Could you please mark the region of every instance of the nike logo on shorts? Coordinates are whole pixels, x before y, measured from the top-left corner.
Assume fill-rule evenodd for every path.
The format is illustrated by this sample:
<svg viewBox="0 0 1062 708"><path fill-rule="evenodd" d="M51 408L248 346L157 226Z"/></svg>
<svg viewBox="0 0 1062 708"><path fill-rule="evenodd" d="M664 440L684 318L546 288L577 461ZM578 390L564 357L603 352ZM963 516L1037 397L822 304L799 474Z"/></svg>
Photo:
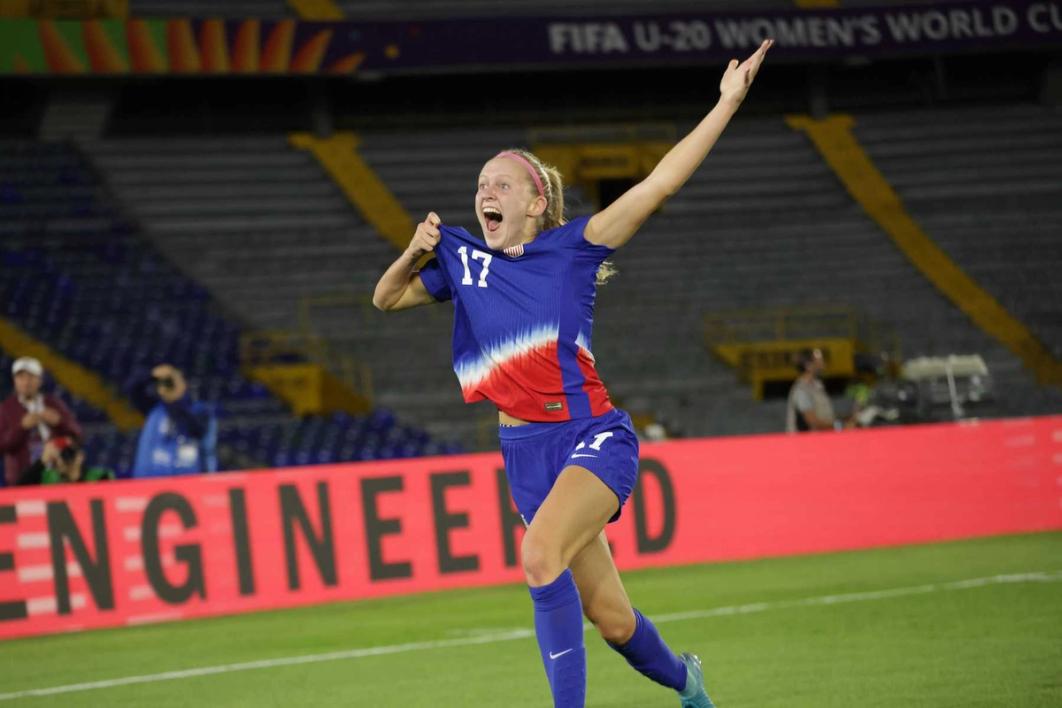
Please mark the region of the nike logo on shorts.
<svg viewBox="0 0 1062 708"><path fill-rule="evenodd" d="M597 456L595 455L581 454L576 453L569 456L572 458L597 458Z"/></svg>
<svg viewBox="0 0 1062 708"><path fill-rule="evenodd" d="M573 651L575 648L569 648L565 650L556 654L549 652L549 657L551 660L555 660Z"/></svg>

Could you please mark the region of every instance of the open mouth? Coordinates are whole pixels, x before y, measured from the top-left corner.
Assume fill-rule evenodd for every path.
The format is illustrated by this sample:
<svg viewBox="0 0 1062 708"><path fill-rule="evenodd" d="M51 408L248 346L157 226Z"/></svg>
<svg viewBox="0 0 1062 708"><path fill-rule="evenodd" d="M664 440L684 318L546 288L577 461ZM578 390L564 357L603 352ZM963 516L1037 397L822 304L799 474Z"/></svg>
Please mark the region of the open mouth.
<svg viewBox="0 0 1062 708"><path fill-rule="evenodd" d="M502 213L497 208L490 206L483 208L483 213L487 228L489 232L495 232L499 228L503 218Z"/></svg>

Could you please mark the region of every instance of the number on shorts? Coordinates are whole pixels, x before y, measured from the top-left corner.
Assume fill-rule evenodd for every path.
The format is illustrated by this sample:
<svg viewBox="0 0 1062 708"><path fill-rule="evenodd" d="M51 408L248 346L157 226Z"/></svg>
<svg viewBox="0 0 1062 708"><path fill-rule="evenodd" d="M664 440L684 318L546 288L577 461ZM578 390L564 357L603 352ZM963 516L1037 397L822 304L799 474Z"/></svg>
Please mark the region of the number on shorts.
<svg viewBox="0 0 1062 708"><path fill-rule="evenodd" d="M606 440L615 434L612 432L606 432L595 435L593 442L588 447L596 451L601 451L601 446ZM585 442L580 442L576 449L577 450L587 447Z"/></svg>

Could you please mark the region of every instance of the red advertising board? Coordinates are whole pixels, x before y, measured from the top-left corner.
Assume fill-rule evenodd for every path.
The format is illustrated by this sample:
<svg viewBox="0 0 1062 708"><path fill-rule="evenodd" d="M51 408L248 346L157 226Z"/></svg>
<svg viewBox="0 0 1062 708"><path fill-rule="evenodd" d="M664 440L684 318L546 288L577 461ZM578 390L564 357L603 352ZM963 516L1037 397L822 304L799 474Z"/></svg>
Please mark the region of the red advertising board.
<svg viewBox="0 0 1062 708"><path fill-rule="evenodd" d="M523 523L512 507L498 454L480 454L101 484L0 490L0 638L6 638L521 580L518 555ZM863 548L1062 528L1062 415L1044 418L792 436L763 436L680 441L643 446L640 482L621 519L608 530L618 565L623 569Z"/></svg>

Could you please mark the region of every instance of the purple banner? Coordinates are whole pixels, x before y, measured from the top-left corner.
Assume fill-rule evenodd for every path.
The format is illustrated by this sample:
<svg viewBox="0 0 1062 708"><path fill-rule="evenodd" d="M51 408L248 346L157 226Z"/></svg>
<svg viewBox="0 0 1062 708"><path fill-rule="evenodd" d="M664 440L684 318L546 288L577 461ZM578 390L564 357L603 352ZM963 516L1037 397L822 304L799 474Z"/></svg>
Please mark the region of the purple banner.
<svg viewBox="0 0 1062 708"><path fill-rule="evenodd" d="M1010 0L1003 2L971 2L921 6L731 13L710 12L653 16L620 16L600 18L527 18L503 20L443 21L403 26L410 34L395 40L402 53L379 69L482 67L525 65L585 65L716 62L743 56L768 37L776 40L771 61L965 51L1062 47L1062 0L1035 1Z"/></svg>
<svg viewBox="0 0 1062 708"><path fill-rule="evenodd" d="M438 20L418 22L306 22L295 20L157 18L148 20L57 21L17 20L0 22L0 74L345 74L507 70L516 67L545 68L718 63L747 54L768 36L777 40L771 61L834 60L849 56L873 57L952 52L1062 48L1062 0L1004 0L897 7L623 16L592 18L529 18Z"/></svg>

